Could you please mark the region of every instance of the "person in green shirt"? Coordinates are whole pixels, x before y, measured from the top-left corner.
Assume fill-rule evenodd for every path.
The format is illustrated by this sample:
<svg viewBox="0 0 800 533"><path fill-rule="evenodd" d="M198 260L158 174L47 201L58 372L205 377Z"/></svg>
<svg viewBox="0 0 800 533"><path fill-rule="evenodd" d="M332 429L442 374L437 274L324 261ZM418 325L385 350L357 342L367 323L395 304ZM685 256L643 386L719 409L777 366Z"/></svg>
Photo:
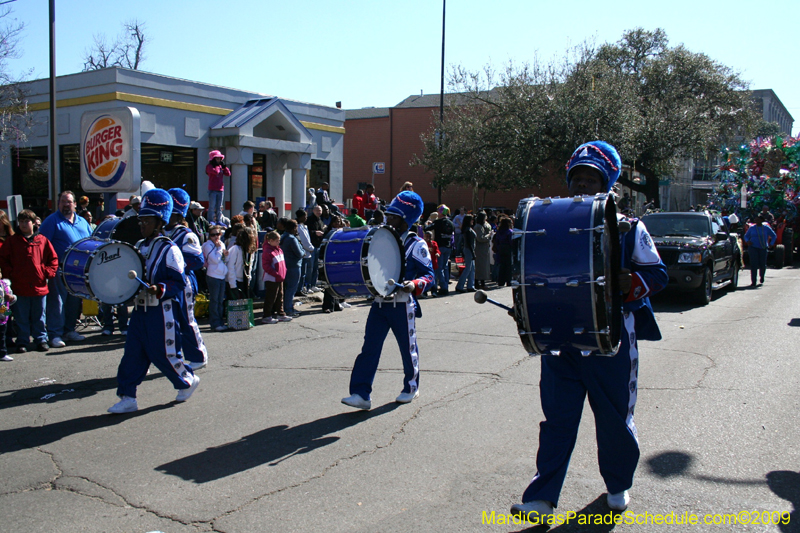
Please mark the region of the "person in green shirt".
<svg viewBox="0 0 800 533"><path fill-rule="evenodd" d="M346 218L349 222L351 228L356 228L361 227L366 225L366 221L358 215L358 210L354 208L350 210L350 214Z"/></svg>

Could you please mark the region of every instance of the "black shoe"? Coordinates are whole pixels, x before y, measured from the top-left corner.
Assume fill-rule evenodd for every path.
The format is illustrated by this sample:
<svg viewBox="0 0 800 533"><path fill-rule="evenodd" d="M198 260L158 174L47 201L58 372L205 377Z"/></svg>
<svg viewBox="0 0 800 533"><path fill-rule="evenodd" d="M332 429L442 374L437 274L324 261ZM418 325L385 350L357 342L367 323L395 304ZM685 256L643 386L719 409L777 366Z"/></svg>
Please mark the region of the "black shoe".
<svg viewBox="0 0 800 533"><path fill-rule="evenodd" d="M439 296L445 296L449 295L449 290L445 291L440 290L437 294Z"/></svg>
<svg viewBox="0 0 800 533"><path fill-rule="evenodd" d="M41 352L45 352L49 351L49 347L47 342L41 342L43 343L39 343L37 347L37 350Z"/></svg>
<svg viewBox="0 0 800 533"><path fill-rule="evenodd" d="M18 354L19 353L26 353L27 351L27 347L24 345L19 345L16 350Z"/></svg>
<svg viewBox="0 0 800 533"><path fill-rule="evenodd" d="M476 289L474 288L469 288L471 289L467 289L467 292L476 292Z"/></svg>
<svg viewBox="0 0 800 533"><path fill-rule="evenodd" d="M465 289L460 289L456 288L455 291L455 292L460 293L465 293L468 291Z"/></svg>

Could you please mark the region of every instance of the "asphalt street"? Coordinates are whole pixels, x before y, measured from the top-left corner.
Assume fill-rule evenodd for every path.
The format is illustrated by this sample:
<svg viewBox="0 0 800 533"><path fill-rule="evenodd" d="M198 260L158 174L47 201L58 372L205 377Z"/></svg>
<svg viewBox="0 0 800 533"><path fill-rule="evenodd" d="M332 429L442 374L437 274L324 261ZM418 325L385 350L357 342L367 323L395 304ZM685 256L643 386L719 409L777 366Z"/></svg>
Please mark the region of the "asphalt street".
<svg viewBox="0 0 800 533"><path fill-rule="evenodd" d="M125 338L89 333L86 341L47 353L13 354L16 361L0 364L0 531L9 532L380 532L545 531L503 521L534 474L541 411L538 396L540 359L526 355L511 318L495 306L475 304L470 293L422 301L424 316L417 321L421 369L421 396L408 406L393 403L403 384L398 348L391 336L385 344L370 412L358 412L339 403L348 393L349 372L361 345L368 308L363 302L339 313L321 314L318 303L300 308L308 314L290 323L258 326L250 331L214 333L201 326L211 357L197 392L186 403L174 403L175 389L154 369L139 389L139 412L110 416L105 410L115 402L116 371ZM769 270L765 286L749 290L745 272L739 291L716 294L710 306L694 308L685 295L665 294L654 301L664 340L640 343L641 361L636 419L642 452L628 513L618 525L583 523L607 516L604 485L598 471L593 418L587 402L577 445L557 512L568 522L554 525L550 531L800 531L800 430L797 423L800 390L800 269ZM757 521L790 521L779 525L705 525L705 515ZM656 525L654 516L697 517L698 525ZM491 291L490 297L510 304L510 288Z"/></svg>

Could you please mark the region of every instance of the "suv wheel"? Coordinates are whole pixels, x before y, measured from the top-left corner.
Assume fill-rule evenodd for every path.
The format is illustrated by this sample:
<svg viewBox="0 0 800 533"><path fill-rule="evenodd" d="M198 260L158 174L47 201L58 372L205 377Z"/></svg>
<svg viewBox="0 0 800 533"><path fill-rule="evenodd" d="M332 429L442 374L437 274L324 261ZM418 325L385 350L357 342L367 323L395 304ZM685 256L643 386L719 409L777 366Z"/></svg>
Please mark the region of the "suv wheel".
<svg viewBox="0 0 800 533"><path fill-rule="evenodd" d="M712 287L713 282L711 269L707 267L704 272L702 282L695 295L697 303L702 306L706 305L711 301Z"/></svg>
<svg viewBox="0 0 800 533"><path fill-rule="evenodd" d="M734 257L733 273L731 277L731 282L728 286L729 291L733 292L737 289L740 271L739 264L739 257Z"/></svg>
<svg viewBox="0 0 800 533"><path fill-rule="evenodd" d="M785 261L785 249L784 245L780 244L775 246L774 253L774 269L782 269L784 265Z"/></svg>

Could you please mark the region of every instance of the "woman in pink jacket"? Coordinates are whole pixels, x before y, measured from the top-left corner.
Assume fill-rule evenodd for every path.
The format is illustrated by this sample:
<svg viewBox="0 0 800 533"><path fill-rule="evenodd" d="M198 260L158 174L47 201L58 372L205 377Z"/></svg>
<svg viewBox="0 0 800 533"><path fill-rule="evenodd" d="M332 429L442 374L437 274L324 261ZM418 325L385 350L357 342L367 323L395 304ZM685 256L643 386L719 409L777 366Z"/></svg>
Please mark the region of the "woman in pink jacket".
<svg viewBox="0 0 800 533"><path fill-rule="evenodd" d="M231 172L224 162L224 155L218 150L214 150L209 153L209 162L206 167L206 173L209 179L208 184L209 208L209 222L213 224L221 224L222 210L224 198L224 176L231 176Z"/></svg>
<svg viewBox="0 0 800 533"><path fill-rule="evenodd" d="M262 262L264 273L264 288L265 292L263 324L274 324L278 322L288 322L293 319L286 315L283 306L283 282L286 276L286 265L283 252L280 246L280 234L274 230L266 234L263 247Z"/></svg>

